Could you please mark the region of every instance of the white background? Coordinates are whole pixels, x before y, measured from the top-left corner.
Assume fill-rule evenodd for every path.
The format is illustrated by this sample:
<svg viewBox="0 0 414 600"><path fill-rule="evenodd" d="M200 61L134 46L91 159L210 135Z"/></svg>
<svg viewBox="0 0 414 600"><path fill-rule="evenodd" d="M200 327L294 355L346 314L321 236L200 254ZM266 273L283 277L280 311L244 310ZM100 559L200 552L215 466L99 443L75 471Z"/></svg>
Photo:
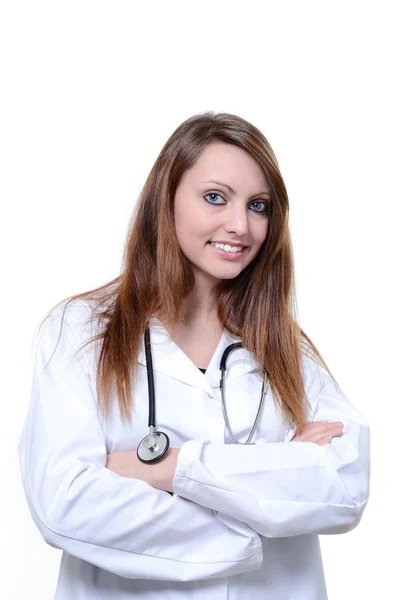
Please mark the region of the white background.
<svg viewBox="0 0 414 600"><path fill-rule="evenodd" d="M165 140L182 121L194 113L209 110L234 112L262 129L276 152L290 198L300 324L322 353L346 395L372 425L371 498L359 527L345 535L321 537L329 599L406 598L411 587L412 539L412 497L409 492L412 476L413 366L412 216L413 204L413 20L410 15L411 2L328 1L238 2L83 1L11 1L0 4L1 134L2 387L2 491L0 497L1 598L41 600L53 599L61 553L45 544L30 517L20 479L17 445L29 403L33 332L45 313L62 298L97 287L118 275L128 221L141 188Z"/></svg>

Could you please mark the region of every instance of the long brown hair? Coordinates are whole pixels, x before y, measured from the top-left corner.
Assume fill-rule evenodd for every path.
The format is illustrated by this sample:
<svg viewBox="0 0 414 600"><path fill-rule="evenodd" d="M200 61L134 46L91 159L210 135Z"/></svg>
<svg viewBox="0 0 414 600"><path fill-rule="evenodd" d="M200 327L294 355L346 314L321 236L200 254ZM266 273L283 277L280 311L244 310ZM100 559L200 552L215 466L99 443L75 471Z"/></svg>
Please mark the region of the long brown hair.
<svg viewBox="0 0 414 600"><path fill-rule="evenodd" d="M266 367L272 392L288 422L293 418L298 432L302 431L309 417L301 370L301 353L305 352L324 368L337 384L320 353L298 324L292 248L289 227L289 200L276 157L267 139L254 125L233 114L208 112L190 117L175 130L165 144L154 164L141 192L129 226L120 276L101 287L64 299L65 311L69 303L77 299L97 301L97 311L91 316L99 322L99 333L88 340L82 347L99 339L101 344L97 366L97 400L100 411L105 415L109 413L114 382L121 417L130 421L133 405L133 392L137 366L137 355L141 347L144 331L150 317L161 314L169 324L177 324L181 314L183 299L192 291L194 279L190 263L181 251L175 231L174 216L174 196L183 173L195 164L202 150L211 142L221 142L238 146L248 153L261 166L271 191L268 234L257 256L236 278L221 282L218 309L218 316L221 326L242 339L245 347L255 354L258 365ZM55 307L45 316L44 323Z"/></svg>

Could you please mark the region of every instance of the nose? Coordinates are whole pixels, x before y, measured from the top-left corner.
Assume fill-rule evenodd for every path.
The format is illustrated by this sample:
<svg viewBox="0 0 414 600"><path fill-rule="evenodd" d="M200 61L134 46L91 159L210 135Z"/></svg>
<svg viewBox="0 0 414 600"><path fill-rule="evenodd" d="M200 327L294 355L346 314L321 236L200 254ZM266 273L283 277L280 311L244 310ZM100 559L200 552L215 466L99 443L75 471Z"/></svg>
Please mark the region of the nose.
<svg viewBox="0 0 414 600"><path fill-rule="evenodd" d="M227 233L233 233L239 236L246 234L248 229L247 213L246 208L243 203L239 203L235 202L232 206L228 206L228 210L226 212L226 221L224 227Z"/></svg>

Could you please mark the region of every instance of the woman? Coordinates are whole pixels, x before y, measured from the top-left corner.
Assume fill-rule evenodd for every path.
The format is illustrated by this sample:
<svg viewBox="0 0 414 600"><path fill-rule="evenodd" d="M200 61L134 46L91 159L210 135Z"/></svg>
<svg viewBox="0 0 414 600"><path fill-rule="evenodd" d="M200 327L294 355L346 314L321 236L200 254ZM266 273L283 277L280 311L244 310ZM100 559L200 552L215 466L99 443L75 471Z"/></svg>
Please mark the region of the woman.
<svg viewBox="0 0 414 600"><path fill-rule="evenodd" d="M55 600L155 598L320 600L327 597L318 534L344 533L354 528L360 520L369 496L369 425L342 393L319 352L297 323L295 316L293 262L288 220L288 198L275 155L261 131L236 115L207 113L193 116L179 126L162 149L145 184L130 226L121 275L106 286L68 299L50 310L37 352L30 408L19 446L23 482L32 517L47 543L63 550ZM155 462L142 462L142 440L148 433L148 377L152 360L155 392L155 430L165 432L170 440ZM219 366L226 347L242 341L230 351L224 371Z"/></svg>

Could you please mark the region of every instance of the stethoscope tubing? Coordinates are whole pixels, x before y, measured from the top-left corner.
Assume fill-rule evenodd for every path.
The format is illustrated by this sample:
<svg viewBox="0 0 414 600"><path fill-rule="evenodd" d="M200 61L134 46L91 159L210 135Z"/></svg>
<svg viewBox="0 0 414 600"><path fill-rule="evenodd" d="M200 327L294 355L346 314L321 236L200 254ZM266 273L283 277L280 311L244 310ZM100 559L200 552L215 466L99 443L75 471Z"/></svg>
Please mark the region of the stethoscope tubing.
<svg viewBox="0 0 414 600"><path fill-rule="evenodd" d="M146 328L144 337L145 343L145 348L147 371L148 390L149 398L148 426L149 427L155 427L155 393L154 384L153 367L151 350L150 333L149 328Z"/></svg>
<svg viewBox="0 0 414 600"><path fill-rule="evenodd" d="M137 455L140 461L147 463L155 462L161 459L166 453L169 447L169 437L163 432L155 430L155 393L153 367L151 349L150 332L147 326L144 335L144 340L147 370L148 392L148 420L149 434L143 438L137 448ZM219 385L221 394L223 416L228 433L233 443L241 445L252 445L251 441L257 428L267 389L267 373L265 370L261 391L261 397L253 426L245 442L242 442L236 439L231 428L227 411L224 392L224 382L227 358L230 352L235 349L244 347L241 341L229 345L224 351L220 363L221 376Z"/></svg>
<svg viewBox="0 0 414 600"><path fill-rule="evenodd" d="M251 441L257 428L262 410L264 400L267 390L267 373L265 370L263 380L261 391L261 396L258 409L256 415L255 420L248 436L245 442L241 442L235 437L231 428L226 407L223 382L224 378L225 366L221 373L220 387L222 402L222 408L223 416L228 433L233 443L241 445L252 445Z"/></svg>
<svg viewBox="0 0 414 600"><path fill-rule="evenodd" d="M149 328L145 329L144 341L146 357L149 405L148 420L149 433L142 439L137 448L137 456L140 461L144 463L153 463L159 461L168 451L170 444L169 436L165 433L160 431L155 431L155 390Z"/></svg>

